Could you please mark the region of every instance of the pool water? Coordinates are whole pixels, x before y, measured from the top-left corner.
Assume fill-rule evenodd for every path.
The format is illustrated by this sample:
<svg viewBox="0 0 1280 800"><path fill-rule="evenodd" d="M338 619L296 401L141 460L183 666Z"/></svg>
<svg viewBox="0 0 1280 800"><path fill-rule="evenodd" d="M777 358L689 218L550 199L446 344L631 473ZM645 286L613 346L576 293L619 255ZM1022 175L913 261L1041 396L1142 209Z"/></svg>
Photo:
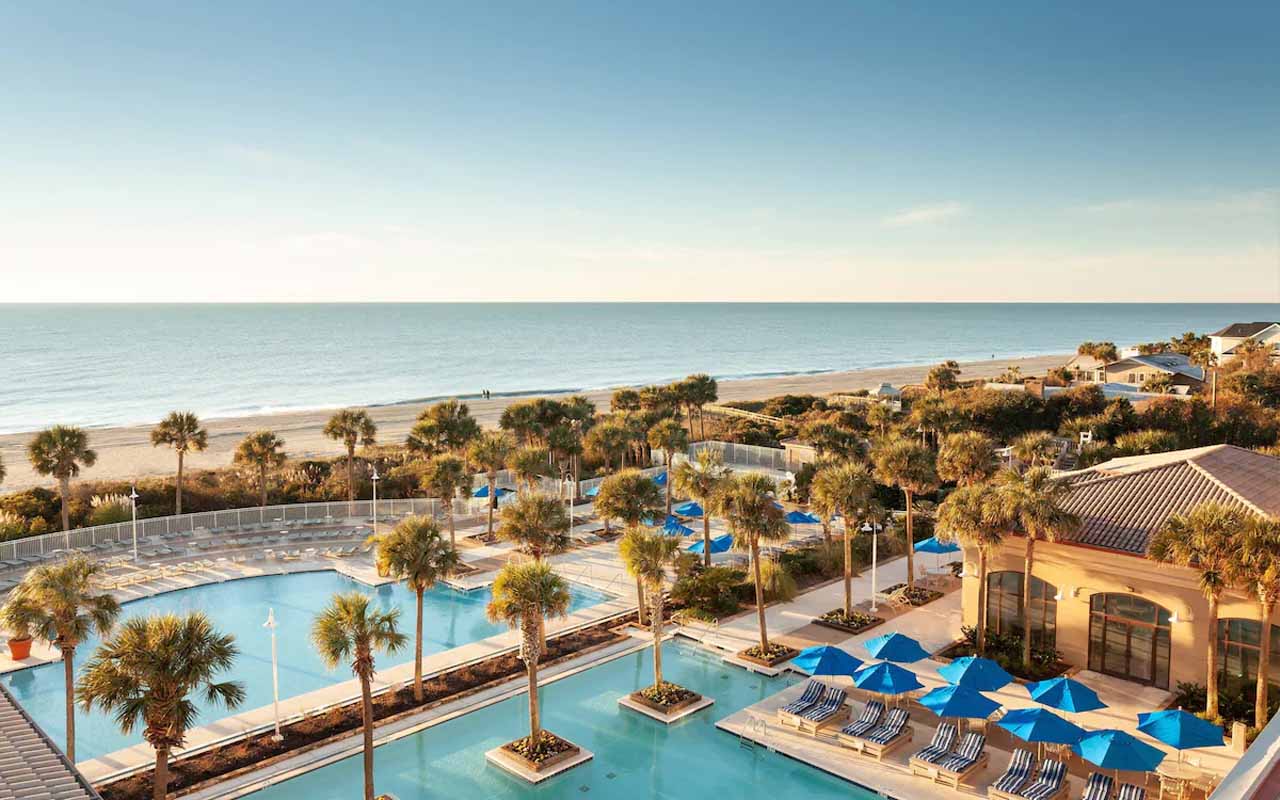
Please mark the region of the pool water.
<svg viewBox="0 0 1280 800"><path fill-rule="evenodd" d="M534 787L487 763L483 753L527 732L527 698L522 694L376 748L375 788L404 800L479 798L683 798L703 800L800 797L806 800L878 800L875 794L777 753L740 747L738 737L715 728L715 722L795 683L796 677L766 678L723 663L714 655L674 640L664 646L664 676L714 698L716 704L669 727L617 705L618 697L652 682L652 651L628 655L545 686L541 693L544 726L593 752L594 759ZM362 762L358 755L254 793L251 800L348 800L361 794Z"/></svg>
<svg viewBox="0 0 1280 800"><path fill-rule="evenodd" d="M243 682L247 694L240 711L266 706L272 702L270 633L262 627L270 607L276 611L281 698L288 698L348 680L354 676L346 665L328 671L309 641L312 619L335 592L357 590L376 596L382 607L401 609L400 627L410 638L410 645L395 655L377 655L379 669L413 661L414 595L399 583L372 588L332 571L322 571L255 577L183 589L126 603L120 619L150 613L200 610L209 615L218 629L234 634L241 652L231 673L222 678ZM463 593L440 585L424 596L424 656L493 636L506 630L506 625L488 622L484 612L491 593L486 589ZM60 662L14 672L0 678L27 711L60 746L65 742L65 708L63 671ZM95 710L91 715L77 709L77 760L92 759L142 741L139 734L123 735L110 716ZM610 596L578 584L571 584L572 611L598 604ZM227 714L221 707L209 707L201 697L191 697L202 709L196 726L209 724ZM99 641L96 636L76 648L76 674L90 658Z"/></svg>

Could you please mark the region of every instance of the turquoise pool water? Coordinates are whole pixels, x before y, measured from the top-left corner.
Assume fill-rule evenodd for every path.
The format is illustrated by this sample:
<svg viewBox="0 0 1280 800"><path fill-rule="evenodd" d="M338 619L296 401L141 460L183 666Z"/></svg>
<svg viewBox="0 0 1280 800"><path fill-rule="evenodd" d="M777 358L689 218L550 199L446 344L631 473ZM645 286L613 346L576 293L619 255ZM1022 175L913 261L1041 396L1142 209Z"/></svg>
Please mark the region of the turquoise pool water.
<svg viewBox="0 0 1280 800"><path fill-rule="evenodd" d="M534 787L485 762L484 752L527 732L527 701L523 694L376 748L376 791L393 793L401 800L484 798L731 798L735 800L801 798L808 800L875 800L875 794L764 748L741 749L737 737L715 728L715 722L795 682L793 677L764 678L724 664L716 657L685 644L670 641L664 649L664 676L715 698L715 705L669 727L617 706L617 698L652 681L651 650L624 657L545 686L542 692L544 726L594 752L595 759ZM362 764L358 755L253 794L253 800L348 800L361 794Z"/></svg>
<svg viewBox="0 0 1280 800"><path fill-rule="evenodd" d="M126 603L122 617L159 612L201 610L210 616L219 629L235 634L241 652L231 678L245 683L247 698L241 709L252 709L272 703L271 667L269 635L262 625L270 608L274 608L278 625L280 697L291 697L351 679L348 667L327 670L309 642L310 622L334 592L356 589L376 596L383 607L401 609L402 629L412 637L415 611L413 594L398 584L373 589L332 571L256 577L195 587ZM432 654L492 636L507 628L488 622L483 611L491 595L487 589L466 593L439 586L424 597L424 654ZM37 722L60 746L65 740L65 709L63 671L59 662L14 672L0 678ZM99 713L87 714L77 710L77 758L84 761L141 742L141 737L122 735L110 717ZM609 596L578 584L571 584L574 610L602 603ZM380 669L413 660L411 647L394 656L379 656ZM90 657L98 642L96 638L76 648L77 671ZM198 725L208 724L226 714L221 708L209 709L203 705Z"/></svg>

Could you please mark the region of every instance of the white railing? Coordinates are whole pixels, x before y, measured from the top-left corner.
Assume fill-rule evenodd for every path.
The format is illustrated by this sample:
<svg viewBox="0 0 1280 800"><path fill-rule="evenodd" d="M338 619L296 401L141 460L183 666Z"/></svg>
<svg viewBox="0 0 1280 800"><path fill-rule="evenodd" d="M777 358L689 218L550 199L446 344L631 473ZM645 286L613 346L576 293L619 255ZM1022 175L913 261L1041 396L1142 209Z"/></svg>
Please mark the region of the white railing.
<svg viewBox="0 0 1280 800"><path fill-rule="evenodd" d="M726 464L732 466L737 465L783 471L790 469L784 449L716 441L705 441L692 444L689 449L691 457L703 450L719 450Z"/></svg>

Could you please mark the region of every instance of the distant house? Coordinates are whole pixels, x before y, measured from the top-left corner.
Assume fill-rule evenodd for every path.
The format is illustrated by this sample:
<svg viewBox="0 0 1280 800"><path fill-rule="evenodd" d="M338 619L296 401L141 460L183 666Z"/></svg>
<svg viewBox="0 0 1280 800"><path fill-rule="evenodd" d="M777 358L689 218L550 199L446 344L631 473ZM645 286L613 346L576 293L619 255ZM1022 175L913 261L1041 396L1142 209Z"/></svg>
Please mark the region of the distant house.
<svg viewBox="0 0 1280 800"><path fill-rule="evenodd" d="M901 391L888 383L881 383L878 387L870 392L870 396L883 400L893 401L901 399Z"/></svg>
<svg viewBox="0 0 1280 800"><path fill-rule="evenodd" d="M1139 388L1148 380L1159 375L1168 375L1171 379L1174 393L1187 394L1199 391L1204 383L1205 377L1203 368L1193 365L1187 356L1179 353L1167 352L1147 355L1133 355L1105 365L1106 383L1121 384Z"/></svg>
<svg viewBox="0 0 1280 800"><path fill-rule="evenodd" d="M1210 335L1211 348L1220 365L1229 361L1235 356L1235 349L1245 341L1252 340L1280 349L1280 322L1258 322L1234 323Z"/></svg>
<svg viewBox="0 0 1280 800"><path fill-rule="evenodd" d="M1106 380L1105 371L1106 363L1092 355L1080 354L1075 354L1063 367L1072 374L1074 381L1093 383L1100 383Z"/></svg>

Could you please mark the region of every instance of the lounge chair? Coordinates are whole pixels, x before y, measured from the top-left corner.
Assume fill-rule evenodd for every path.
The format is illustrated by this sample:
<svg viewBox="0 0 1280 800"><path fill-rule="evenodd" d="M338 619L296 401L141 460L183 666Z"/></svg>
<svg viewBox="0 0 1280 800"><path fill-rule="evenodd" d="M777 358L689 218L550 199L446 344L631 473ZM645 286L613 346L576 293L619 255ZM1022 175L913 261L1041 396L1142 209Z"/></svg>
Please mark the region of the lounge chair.
<svg viewBox="0 0 1280 800"><path fill-rule="evenodd" d="M972 732L966 734L956 752L935 763L937 768L936 782L958 789L960 782L974 772L984 767L988 761L988 755L985 751L986 737L982 733Z"/></svg>
<svg viewBox="0 0 1280 800"><path fill-rule="evenodd" d="M1035 765L1035 755L1031 750L1020 748L1014 751L1007 769L988 789L988 797L1014 797L1018 791L1029 784Z"/></svg>
<svg viewBox="0 0 1280 800"><path fill-rule="evenodd" d="M928 774L932 774L932 766L950 755L958 733L956 726L952 723L943 722L937 728L930 744L913 755L909 760L915 774L919 774L914 767L925 766L929 768Z"/></svg>
<svg viewBox="0 0 1280 800"><path fill-rule="evenodd" d="M881 725L855 740L859 743L859 752L882 760L885 755L910 741L913 733L909 724L909 715L905 709L895 708L890 711Z"/></svg>
<svg viewBox="0 0 1280 800"><path fill-rule="evenodd" d="M1066 771L1066 763L1055 760L1048 760L1043 763L1039 775L1034 783L1021 792L1017 796L1029 800L1056 800L1066 797L1068 786L1065 781Z"/></svg>
<svg viewBox="0 0 1280 800"><path fill-rule="evenodd" d="M1095 771L1089 775L1085 788L1081 796L1082 800L1110 800L1113 783L1112 777Z"/></svg>
<svg viewBox="0 0 1280 800"><path fill-rule="evenodd" d="M777 714L780 723L798 726L797 716L820 702L826 689L825 683L815 680L810 680L801 695L798 699L778 709Z"/></svg>
<svg viewBox="0 0 1280 800"><path fill-rule="evenodd" d="M810 732L815 734L824 727L844 721L848 717L849 707L844 703L847 695L845 690L837 687L833 687L828 689L825 695L820 703L806 710L797 716L799 730L803 732Z"/></svg>
<svg viewBox="0 0 1280 800"><path fill-rule="evenodd" d="M878 701L872 701L867 703L859 719L841 729L837 734L837 739L842 742L858 737L877 727L884 713L884 704Z"/></svg>
<svg viewBox="0 0 1280 800"><path fill-rule="evenodd" d="M1138 785L1125 783L1120 785L1116 800L1145 800L1145 788Z"/></svg>

